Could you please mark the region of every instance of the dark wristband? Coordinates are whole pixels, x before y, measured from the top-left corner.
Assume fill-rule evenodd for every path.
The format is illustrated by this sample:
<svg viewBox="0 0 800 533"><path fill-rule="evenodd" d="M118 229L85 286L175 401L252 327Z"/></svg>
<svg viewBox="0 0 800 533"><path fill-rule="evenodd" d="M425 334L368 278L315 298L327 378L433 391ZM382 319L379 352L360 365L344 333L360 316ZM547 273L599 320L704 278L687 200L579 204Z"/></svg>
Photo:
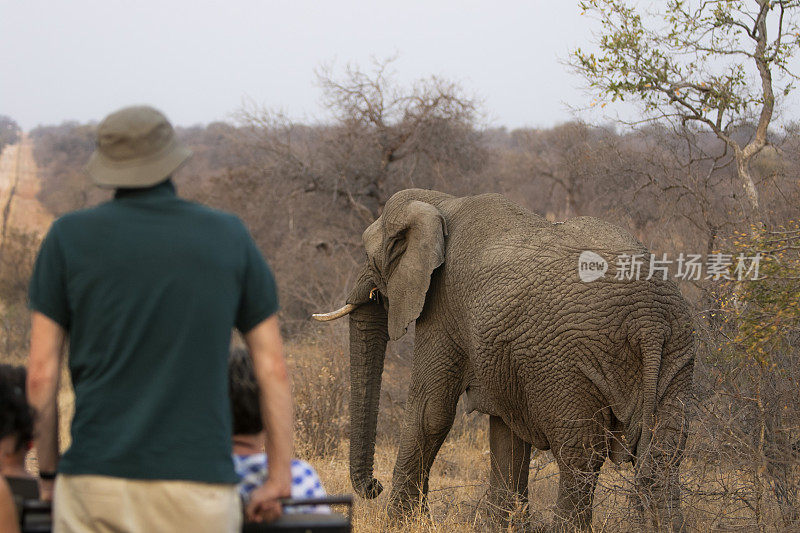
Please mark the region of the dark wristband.
<svg viewBox="0 0 800 533"><path fill-rule="evenodd" d="M40 471L39 473L39 477L41 480L50 481L55 479L57 473L54 471L49 472L47 471Z"/></svg>

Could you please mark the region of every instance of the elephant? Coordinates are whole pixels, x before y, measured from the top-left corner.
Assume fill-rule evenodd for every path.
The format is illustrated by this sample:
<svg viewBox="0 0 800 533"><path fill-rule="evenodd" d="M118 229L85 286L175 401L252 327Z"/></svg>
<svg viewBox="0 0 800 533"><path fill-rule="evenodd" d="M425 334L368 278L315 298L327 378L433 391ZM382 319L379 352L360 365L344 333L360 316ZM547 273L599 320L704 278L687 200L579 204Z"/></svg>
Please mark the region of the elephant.
<svg viewBox="0 0 800 533"><path fill-rule="evenodd" d="M527 499L531 449L552 450L560 475L555 515L569 529L586 529L591 525L593 491L604 458L634 461L641 510L661 527L681 529L683 520L679 505L678 470L687 436L686 405L691 390L695 343L691 314L675 283L661 275L633 277L617 258L639 256L647 267L648 250L622 228L591 217L577 217L555 224L497 194L456 197L432 190L410 189L397 192L387 201L381 214L362 234L367 259L343 308L313 317L326 322L349 314L351 399L350 476L355 492L365 498L375 498L383 487L372 475L382 373L387 341L401 338L415 320L415 339L403 430L393 476L389 510L400 515L426 499L430 468L453 423L459 398L464 395L468 408L490 416L490 496L499 506ZM595 280L582 282L579 261L586 252L594 261Z"/></svg>

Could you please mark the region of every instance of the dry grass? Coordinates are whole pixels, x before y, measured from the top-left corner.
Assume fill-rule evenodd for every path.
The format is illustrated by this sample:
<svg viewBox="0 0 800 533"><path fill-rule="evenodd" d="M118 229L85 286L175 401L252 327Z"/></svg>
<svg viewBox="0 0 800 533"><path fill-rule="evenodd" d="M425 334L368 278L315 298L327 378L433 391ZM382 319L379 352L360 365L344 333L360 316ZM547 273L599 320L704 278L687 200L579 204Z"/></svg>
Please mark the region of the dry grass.
<svg viewBox="0 0 800 533"><path fill-rule="evenodd" d="M379 421L379 434L375 456L375 477L384 484L384 493L375 500L355 499L354 522L355 531L426 532L498 530L498 525L489 520L486 499L489 475L488 420L480 414L466 414L460 409L452 431L440 450L431 472L428 514L411 516L403 521L389 521L386 511L399 435L397 425L402 416L408 361L398 354L396 347L390 347ZM287 344L287 357L293 375L296 422L296 453L316 466L327 492L333 494L352 493L349 477L347 397L349 393L346 343L341 331L327 338ZM690 531L752 531L757 526L753 514L753 485L749 471L696 460L690 457L684 463L682 478L684 489L682 503ZM629 464L616 466L607 461L601 473L594 503L593 532L640 531L632 505L633 487L633 467ZM550 452L539 452L531 462L529 512L535 525L552 521L558 483L558 471ZM74 405L68 374L65 370L59 397L62 449L69 445L69 424ZM768 490L764 497L766 511L762 522L766 531L791 531L782 525L774 502ZM689 451L691 457L693 440L690 436ZM36 465L33 459L30 464L35 471Z"/></svg>
<svg viewBox="0 0 800 533"><path fill-rule="evenodd" d="M475 413L467 415L460 407L453 428L438 454L431 473L429 499L430 514L412 516L401 522L390 522L386 514L392 472L397 451L410 362L407 355L407 347L390 344L384 373L375 457L375 476L384 486L384 492L375 501L356 498L354 517L355 531L396 531L421 532L498 530L498 525L488 519L486 497L489 475L488 417ZM349 393L347 344L343 330L328 331L328 337L316 337L310 342L288 344L288 358L293 371L297 427L318 427L326 432L327 453L313 453L319 445L302 440L309 434L300 429L296 435L297 453L316 466L328 493L352 493L349 479L346 398ZM682 506L689 531L751 531L759 529L754 512L755 489L748 469L734 468L735 458L725 456L721 442L693 427L682 471ZM592 530L596 532L634 532L642 530L635 508L634 469L630 463L618 465L605 461L595 493ZM550 452L539 452L531 462L529 514L534 525L552 522L558 486L558 470ZM768 490L762 495L764 510L761 522L765 531L793 531L781 522L774 497ZM715 461L701 459L698 449L720 451ZM346 406L341 412L329 406ZM344 388L336 380L344 380Z"/></svg>

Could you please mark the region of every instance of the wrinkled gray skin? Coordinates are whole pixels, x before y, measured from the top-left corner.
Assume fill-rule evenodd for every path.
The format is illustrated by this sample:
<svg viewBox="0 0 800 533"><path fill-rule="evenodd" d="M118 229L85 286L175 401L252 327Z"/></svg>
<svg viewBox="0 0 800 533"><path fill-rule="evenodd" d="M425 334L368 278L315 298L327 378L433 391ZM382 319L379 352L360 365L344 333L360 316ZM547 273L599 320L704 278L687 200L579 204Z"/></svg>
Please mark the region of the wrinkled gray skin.
<svg viewBox="0 0 800 533"><path fill-rule="evenodd" d="M646 515L660 527L682 527L678 501L677 474L686 434L683 404L690 390L694 355L693 328L685 302L672 281L615 281L615 258L621 254L648 254L644 247L622 229L591 217L579 217L557 225L494 194L457 198L439 192L414 189L399 192L389 200L382 215L363 234L368 260L347 302L359 306L350 316L351 376L351 481L357 494L375 498L382 486L373 476L373 459L382 372L387 339L399 339L416 319L416 338L403 433L393 478L389 509L401 514L425 499L431 465L452 425L459 397L464 394L471 409L490 415L491 499L502 508L526 497L531 446L552 452L561 470L556 515L569 528L587 529L591 522L592 496L598 472L605 458L634 461ZM604 278L586 284L578 278L578 255L588 249L606 258L610 267ZM369 299L374 286L381 295Z"/></svg>

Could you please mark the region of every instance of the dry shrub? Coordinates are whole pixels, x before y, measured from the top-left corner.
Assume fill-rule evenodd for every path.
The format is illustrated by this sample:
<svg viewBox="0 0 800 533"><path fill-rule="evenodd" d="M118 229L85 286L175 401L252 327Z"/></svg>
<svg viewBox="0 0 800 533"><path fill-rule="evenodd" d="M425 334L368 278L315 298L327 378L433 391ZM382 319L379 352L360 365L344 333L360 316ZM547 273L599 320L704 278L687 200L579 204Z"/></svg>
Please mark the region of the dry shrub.
<svg viewBox="0 0 800 533"><path fill-rule="evenodd" d="M307 458L320 458L336 453L346 435L349 421L346 407L349 393L348 358L343 328L335 327L331 336L316 335L308 340L288 344L286 349L287 361L292 378L295 422L295 445L300 455Z"/></svg>
<svg viewBox="0 0 800 533"><path fill-rule="evenodd" d="M4 239L0 239L0 362L16 364L22 364L27 354L30 326L29 312L26 305L28 281L32 271L40 240L34 233L25 233L9 228Z"/></svg>
<svg viewBox="0 0 800 533"><path fill-rule="evenodd" d="M16 301L24 301L26 297L29 278L31 274L41 239L34 233L22 232L9 227L0 240L0 296L3 302Z"/></svg>

